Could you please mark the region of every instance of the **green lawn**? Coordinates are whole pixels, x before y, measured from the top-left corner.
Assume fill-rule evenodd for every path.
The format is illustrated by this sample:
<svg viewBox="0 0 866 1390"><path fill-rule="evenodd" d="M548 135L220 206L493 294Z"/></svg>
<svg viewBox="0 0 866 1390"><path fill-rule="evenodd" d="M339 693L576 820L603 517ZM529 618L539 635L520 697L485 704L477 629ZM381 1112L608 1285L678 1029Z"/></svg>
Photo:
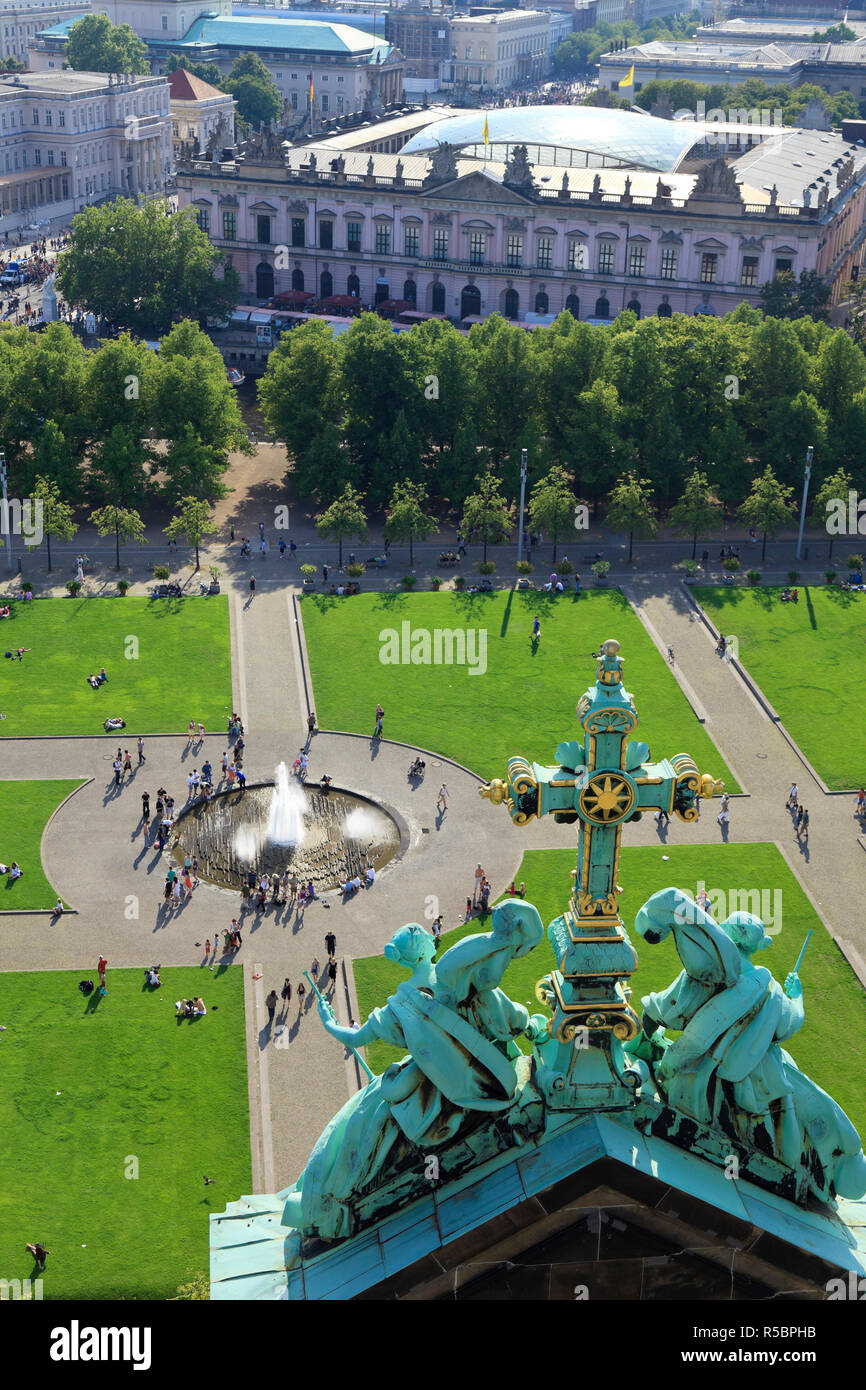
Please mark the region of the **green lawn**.
<svg viewBox="0 0 866 1390"><path fill-rule="evenodd" d="M24 1244L41 1240L51 1251L43 1281L45 1299L167 1299L193 1274L205 1274L209 1264L208 1216L251 1188L242 969L233 966L220 973L191 968L165 970L162 989L144 992L142 970L110 970L107 997L84 999L76 983L96 971L0 974L0 1045L3 1079L0 1095L0 1270L5 1278L27 1278L34 1270ZM175 1022L174 1000L200 991L209 1013L198 1021ZM203 1175L217 1179L206 1188Z"/></svg>
<svg viewBox="0 0 866 1390"><path fill-rule="evenodd" d="M321 595L304 597L302 610L319 727L372 734L377 701L385 708L384 736L439 752L489 778L505 775L508 756L523 754L533 761L552 764L557 744L578 734L575 709L578 699L595 680L596 664L589 655L607 637L621 641L626 687L634 697L641 722L636 736L649 742L655 758L690 752L701 770L722 778L730 791L740 788L685 699L673 675L621 593L589 591L579 596L503 590L489 595L435 594L363 594L349 600ZM486 632L486 671L471 675L467 665L382 664L383 634L390 629L401 635L403 622L411 623L411 630L470 629ZM541 639L534 654L529 637L536 614L541 620Z"/></svg>
<svg viewBox="0 0 866 1390"><path fill-rule="evenodd" d="M781 603L778 587L738 588L697 587L692 591L718 629L738 638L740 661L762 689L800 748L833 791L866 785L866 725L862 717L861 693L866 677L866 595L830 587L801 587L799 603Z"/></svg>
<svg viewBox="0 0 866 1390"><path fill-rule="evenodd" d="M23 869L22 878L10 882L8 875L0 876L0 911L54 909L57 893L46 878L42 865L40 851L41 837L46 823L56 807L83 782L79 780L0 781L0 861L8 864L14 858Z"/></svg>
<svg viewBox="0 0 866 1390"><path fill-rule="evenodd" d="M674 884L694 896L701 881L712 898L713 890L759 890L768 894L765 911L781 920L781 931L773 938L773 946L759 957L781 983L794 964L809 928L815 931L801 969L806 1015L804 1028L785 1046L801 1068L844 1108L861 1133L866 1138L866 994L774 845L751 844L743 846L629 847L623 848L619 876L625 888L620 900L626 927L639 954L639 968L632 977L632 1005L640 1015L640 997L669 984L682 968L671 937L655 947L642 943L632 930L636 911L652 893ZM571 850L527 851L516 877L525 880L527 899L536 905L546 925L563 910L569 897L575 856ZM407 972L378 956L355 960L353 967L361 1022L384 1001ZM535 998L535 982L556 964L546 938L529 956L510 965L501 986L515 1000L545 1013ZM367 1049L367 1060L377 1074L402 1055L397 1049L379 1042ZM468 933L490 929L478 919L443 936L440 952ZM745 903L728 901L729 910L756 910Z"/></svg>
<svg viewBox="0 0 866 1390"><path fill-rule="evenodd" d="M209 731L225 729L231 709L230 631L227 597L150 600L143 598L55 598L12 605L12 617L0 624L0 652L29 647L21 662L0 658L0 711L6 716L0 727L2 737L89 734L101 733L105 717L121 717L127 721L127 742L139 734L185 731L190 719L203 722ZM97 674L104 664L110 680L96 691L87 682L88 673Z"/></svg>

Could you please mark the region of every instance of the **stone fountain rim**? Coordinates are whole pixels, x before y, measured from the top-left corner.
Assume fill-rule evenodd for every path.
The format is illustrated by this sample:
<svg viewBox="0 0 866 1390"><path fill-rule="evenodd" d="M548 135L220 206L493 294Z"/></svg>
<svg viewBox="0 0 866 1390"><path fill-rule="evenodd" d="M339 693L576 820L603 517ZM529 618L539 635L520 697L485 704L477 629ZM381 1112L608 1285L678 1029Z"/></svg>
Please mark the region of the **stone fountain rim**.
<svg viewBox="0 0 866 1390"><path fill-rule="evenodd" d="M347 786L332 783L328 793L344 793L387 815L397 827L399 839L397 848L383 871L402 860L411 843L411 830L404 816L390 804ZM198 796L195 801L184 807L176 818L171 848L176 848L179 841L178 829L182 821L193 812L207 804ZM275 781L260 780L254 782L248 781L243 791L275 787ZM211 800L230 795L241 788L227 788L219 792L215 791ZM319 897L334 894L341 897L339 888L320 891ZM317 782L301 782L300 786L321 789ZM213 884L219 891L232 893L236 890Z"/></svg>

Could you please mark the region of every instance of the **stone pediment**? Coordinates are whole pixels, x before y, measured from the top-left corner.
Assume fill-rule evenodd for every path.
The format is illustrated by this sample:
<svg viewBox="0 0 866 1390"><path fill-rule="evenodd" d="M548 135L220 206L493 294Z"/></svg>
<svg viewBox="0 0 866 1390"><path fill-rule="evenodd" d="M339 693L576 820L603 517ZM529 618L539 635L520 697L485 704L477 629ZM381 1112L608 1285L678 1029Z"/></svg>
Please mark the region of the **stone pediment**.
<svg viewBox="0 0 866 1390"><path fill-rule="evenodd" d="M531 199L523 197L488 175L475 171L428 191L426 196L433 199L440 199L483 202L488 205L518 206L525 207L533 204Z"/></svg>
<svg viewBox="0 0 866 1390"><path fill-rule="evenodd" d="M248 211L256 213L276 215L278 209L267 202L259 201L249 206Z"/></svg>
<svg viewBox="0 0 866 1390"><path fill-rule="evenodd" d="M724 251L728 249L727 244L714 237L708 237L695 242L695 246L703 250L716 251Z"/></svg>

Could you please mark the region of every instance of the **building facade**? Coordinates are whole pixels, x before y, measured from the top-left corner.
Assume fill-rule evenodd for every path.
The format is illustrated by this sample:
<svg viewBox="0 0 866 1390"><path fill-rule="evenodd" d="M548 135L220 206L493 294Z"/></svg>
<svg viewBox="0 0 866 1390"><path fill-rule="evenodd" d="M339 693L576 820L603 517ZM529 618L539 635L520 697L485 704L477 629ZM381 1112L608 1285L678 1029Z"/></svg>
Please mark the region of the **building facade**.
<svg viewBox="0 0 866 1390"><path fill-rule="evenodd" d="M325 141L253 163L188 164L177 170L178 195L241 275L247 295L262 302L286 289L305 290L322 299L334 293L354 295L369 306L388 298L404 299L424 312L445 314L456 322L497 312L520 322L547 321L566 308L580 318L608 322L624 309L663 316L676 312L723 315L743 302L759 305L761 286L782 271L815 270L831 284L834 302L863 256L866 168L866 151L833 135L796 131L766 140L732 162L719 155L687 173L604 167L566 168L526 164L524 146L512 147L506 160L487 161L441 146L431 155L334 153ZM614 117L646 122L650 119L615 111Z"/></svg>
<svg viewBox="0 0 866 1390"><path fill-rule="evenodd" d="M769 84L796 87L807 83L818 85L830 92L850 91L858 101L866 98L866 43L854 42L842 44L790 42L769 42L762 45L704 40L700 42L672 42L656 41L600 56L598 85L612 91L634 63L636 92L650 80L684 79L692 82L741 84L749 78L756 78Z"/></svg>
<svg viewBox="0 0 866 1390"><path fill-rule="evenodd" d="M451 58L450 81L453 87L474 90L491 90L509 87L517 82L538 82L550 71L550 13L546 11L513 9L453 17L451 25Z"/></svg>
<svg viewBox="0 0 866 1390"><path fill-rule="evenodd" d="M26 64L29 48L41 31L71 16L80 17L90 10L90 0L85 0L81 3L45 3L41 0L0 0L0 59L14 58Z"/></svg>
<svg viewBox="0 0 866 1390"><path fill-rule="evenodd" d="M403 53L405 61L404 82L409 90L415 90L418 84L430 91L438 90L442 67L451 57L451 15L447 12L433 11L429 8L407 5L400 8L388 8L385 13L385 35L387 40Z"/></svg>
<svg viewBox="0 0 866 1390"><path fill-rule="evenodd" d="M173 149L176 159L184 150L200 152L215 148L218 141L224 146L232 144L234 136L234 100L230 94L223 92L184 70L179 68L168 76Z"/></svg>
<svg viewBox="0 0 866 1390"><path fill-rule="evenodd" d="M13 232L30 223L71 217L85 206L121 195L136 196L162 192L172 165L171 126L168 83L159 77L137 77L129 81L114 81L110 75L71 72L28 74L0 77L0 232Z"/></svg>

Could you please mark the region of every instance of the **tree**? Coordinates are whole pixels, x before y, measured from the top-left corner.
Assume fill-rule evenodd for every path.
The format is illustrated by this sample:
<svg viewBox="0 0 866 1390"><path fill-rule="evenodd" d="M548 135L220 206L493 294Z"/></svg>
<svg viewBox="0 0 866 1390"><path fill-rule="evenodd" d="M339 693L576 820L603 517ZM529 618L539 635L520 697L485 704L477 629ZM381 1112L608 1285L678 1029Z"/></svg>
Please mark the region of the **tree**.
<svg viewBox="0 0 866 1390"><path fill-rule="evenodd" d="M208 502L191 496L181 497L177 505L177 509L169 524L164 530L170 540L177 540L180 535L185 534L189 544L195 546L195 570L200 569L199 546L205 537L214 533L219 529L210 517L210 506Z"/></svg>
<svg viewBox="0 0 866 1390"><path fill-rule="evenodd" d="M323 539L337 538L339 546L338 564L342 570L342 546L344 537L353 536L363 540L366 536L366 514L363 508L363 494L359 493L350 483L346 483L342 492L326 510L316 518L316 530Z"/></svg>
<svg viewBox="0 0 866 1390"><path fill-rule="evenodd" d="M866 276L861 280L846 282L843 287L844 301L848 312L849 330L852 340L862 348L866 348Z"/></svg>
<svg viewBox="0 0 866 1390"><path fill-rule="evenodd" d="M533 529L551 534L553 544L552 561L555 562L558 538L562 532L573 527L575 515L576 501L569 478L562 467L555 465L533 487L530 499L530 515Z"/></svg>
<svg viewBox="0 0 866 1390"><path fill-rule="evenodd" d="M73 508L61 499L59 488L55 480L38 475L32 490L32 498L42 507L42 528L47 544L48 571L51 572L51 539L53 534L63 540L70 540L79 529L73 518Z"/></svg>
<svg viewBox="0 0 866 1390"><path fill-rule="evenodd" d="M148 474L145 466L150 456L150 451L137 432L117 423L91 450L90 461L89 494L95 498L107 495L116 499L119 504L126 505L146 500L148 488Z"/></svg>
<svg viewBox="0 0 866 1390"><path fill-rule="evenodd" d="M483 544L483 560L487 561L487 544L499 544L511 533L512 522L508 506L500 491L500 482L492 472L487 472L476 479L478 490L465 499L461 527L464 536L468 537L475 533Z"/></svg>
<svg viewBox="0 0 866 1390"><path fill-rule="evenodd" d="M691 535L693 540L692 558L695 559L698 536L709 536L721 517L722 508L709 483L705 474L695 468L687 480L683 496L670 511L669 520L678 532Z"/></svg>
<svg viewBox="0 0 866 1390"><path fill-rule="evenodd" d="M468 342L477 354L477 379L478 425L483 442L490 448L494 461L498 465L524 430L535 403L535 366L529 334L523 328L494 314L481 324L472 326Z"/></svg>
<svg viewBox="0 0 866 1390"><path fill-rule="evenodd" d="M170 74L179 69L186 71L218 89L223 90L223 75L216 63L197 63L189 60L186 55L180 55L174 52L169 55L168 60L163 70L165 74Z"/></svg>
<svg viewBox="0 0 866 1390"><path fill-rule="evenodd" d="M439 528L434 517L425 513L424 508L427 502L427 490L422 483L406 480L395 483L386 517L385 534L389 540L409 541L410 550L409 559L410 567L414 561L413 546L416 539L424 539L438 532Z"/></svg>
<svg viewBox="0 0 866 1390"><path fill-rule="evenodd" d="M633 542L635 534L640 540L656 534L657 524L654 510L652 489L649 480L639 478L636 473L629 471L619 479L611 493L606 520L607 527L614 530L624 530L629 532L629 564L632 560Z"/></svg>
<svg viewBox="0 0 866 1390"><path fill-rule="evenodd" d="M166 443L166 452L160 460L171 496L188 495L210 500L226 495L222 477L228 466L230 451L252 454L252 446L238 406L236 394L227 380L223 359L211 339L193 322L186 320L174 326L161 343L155 369L153 387L155 426Z"/></svg>
<svg viewBox="0 0 866 1390"><path fill-rule="evenodd" d="M293 461L293 482L300 495L330 502L338 493L330 488L329 470L322 471L310 453L325 421L331 430L337 429L334 422L342 419L340 345L324 322L311 321L282 336L279 343L269 356L265 372L258 385L258 400L268 427L276 437L285 441L288 458Z"/></svg>
<svg viewBox="0 0 866 1390"><path fill-rule="evenodd" d="M88 14L70 26L65 52L65 60L71 68L78 71L118 74L150 74L146 45L128 24L114 26L106 14Z"/></svg>
<svg viewBox="0 0 866 1390"><path fill-rule="evenodd" d="M748 525L755 527L760 526L763 532L762 563L766 561L766 538L775 536L782 527L792 519L794 514L793 489L779 482L770 464L753 482L750 493L739 509L739 514Z"/></svg>
<svg viewBox="0 0 866 1390"><path fill-rule="evenodd" d="M231 70L222 87L234 96L240 116L246 121L255 126L275 120L281 111L282 101L279 90L270 73L257 54L248 53L234 61Z"/></svg>
<svg viewBox="0 0 866 1390"><path fill-rule="evenodd" d="M766 315L779 318L800 318L808 315L823 322L828 316L827 304L831 292L830 287L816 271L804 271L800 273L799 282L791 272L781 272L761 287L760 294L763 310Z"/></svg>
<svg viewBox="0 0 866 1390"><path fill-rule="evenodd" d="M142 519L137 511L114 504L91 510L90 519L100 537L114 534L116 541L116 568L120 570L120 545L134 540L140 544L147 544L146 538L143 533L145 528Z"/></svg>
<svg viewBox="0 0 866 1390"><path fill-rule="evenodd" d="M174 319L205 314L223 319L238 302L241 286L237 271L226 268L220 280L213 273L223 262L220 254L188 213L170 215L164 200L153 200L139 207L129 199L119 198L103 206L89 206L73 218L70 248L58 257L57 286L66 302L79 304L147 337L166 333Z"/></svg>
<svg viewBox="0 0 866 1390"><path fill-rule="evenodd" d="M852 489L852 478L843 468L825 478L815 495L812 512L809 518L810 524L829 531L828 561L832 555L832 549L836 533L828 530L827 525L830 504L842 501L847 514L849 493Z"/></svg>

